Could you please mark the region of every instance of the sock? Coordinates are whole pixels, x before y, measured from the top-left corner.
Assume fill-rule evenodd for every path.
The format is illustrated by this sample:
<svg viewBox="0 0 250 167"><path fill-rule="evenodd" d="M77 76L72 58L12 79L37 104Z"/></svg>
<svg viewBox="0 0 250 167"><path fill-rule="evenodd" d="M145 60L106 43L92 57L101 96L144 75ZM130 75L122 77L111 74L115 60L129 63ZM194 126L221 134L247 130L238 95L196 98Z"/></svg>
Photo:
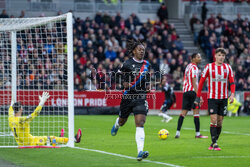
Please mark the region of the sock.
<svg viewBox="0 0 250 167"><path fill-rule="evenodd" d="M222 127L217 127L217 135L216 140L218 140L221 132Z"/></svg>
<svg viewBox="0 0 250 167"><path fill-rule="evenodd" d="M168 119L171 117L167 115L168 114L163 113L163 118Z"/></svg>
<svg viewBox="0 0 250 167"><path fill-rule="evenodd" d="M52 145L52 141L55 137L56 141L56 143L65 144L68 142L68 138L64 137L60 137L50 136L51 143Z"/></svg>
<svg viewBox="0 0 250 167"><path fill-rule="evenodd" d="M143 151L144 143L145 134L144 131L144 127L136 127L136 133L135 138L136 136L137 149L138 153L141 151Z"/></svg>
<svg viewBox="0 0 250 167"><path fill-rule="evenodd" d="M119 116L116 120L115 124L115 128L119 128L120 127L119 122Z"/></svg>
<svg viewBox="0 0 250 167"><path fill-rule="evenodd" d="M194 121L196 133L196 136L199 136L200 134L200 125L199 114L195 115L194 116Z"/></svg>
<svg viewBox="0 0 250 167"><path fill-rule="evenodd" d="M180 136L180 131L177 130L176 132L176 136Z"/></svg>
<svg viewBox="0 0 250 167"><path fill-rule="evenodd" d="M217 125L215 124L210 123L210 131L212 143L215 144L216 143L217 133Z"/></svg>
<svg viewBox="0 0 250 167"><path fill-rule="evenodd" d="M183 123L184 117L183 115L180 115L178 120L177 131L180 131L181 129L181 127Z"/></svg>

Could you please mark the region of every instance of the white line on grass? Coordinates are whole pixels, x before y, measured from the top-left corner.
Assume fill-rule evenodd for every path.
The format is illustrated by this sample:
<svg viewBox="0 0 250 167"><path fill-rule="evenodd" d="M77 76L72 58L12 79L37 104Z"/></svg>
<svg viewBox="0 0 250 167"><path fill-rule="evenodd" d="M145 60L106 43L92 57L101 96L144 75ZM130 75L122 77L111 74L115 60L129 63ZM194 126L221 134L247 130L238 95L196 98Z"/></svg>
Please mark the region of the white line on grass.
<svg viewBox="0 0 250 167"><path fill-rule="evenodd" d="M241 135L245 135L250 136L250 134L248 133L242 133L232 132L226 131L222 131L222 133L230 134ZM184 128L182 129L189 130L196 130L193 128ZM202 129L204 130L200 130L203 131L209 131L211 130Z"/></svg>
<svg viewBox="0 0 250 167"><path fill-rule="evenodd" d="M83 150L89 151L96 152L104 154L116 156L124 158L136 160L136 158L134 157L124 155L113 153L108 152L99 150L90 149L78 147L71 147L73 148ZM142 161L147 162L157 164L168 166L175 167L184 167L182 166L177 165L166 163L156 161L146 160L145 159Z"/></svg>

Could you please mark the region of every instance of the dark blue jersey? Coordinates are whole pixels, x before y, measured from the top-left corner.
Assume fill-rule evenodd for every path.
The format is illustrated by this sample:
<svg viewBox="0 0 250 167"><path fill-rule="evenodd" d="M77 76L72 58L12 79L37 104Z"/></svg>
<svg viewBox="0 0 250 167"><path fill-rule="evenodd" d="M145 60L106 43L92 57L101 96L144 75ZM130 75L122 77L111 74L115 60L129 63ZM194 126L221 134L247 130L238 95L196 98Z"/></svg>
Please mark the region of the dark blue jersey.
<svg viewBox="0 0 250 167"><path fill-rule="evenodd" d="M121 72L122 76L122 82L127 82L129 85L129 87L125 88L124 95L129 94L146 94L147 88L149 86L150 82L150 63L147 61L146 60L138 61L133 58L130 58L130 59L124 62L119 72Z"/></svg>

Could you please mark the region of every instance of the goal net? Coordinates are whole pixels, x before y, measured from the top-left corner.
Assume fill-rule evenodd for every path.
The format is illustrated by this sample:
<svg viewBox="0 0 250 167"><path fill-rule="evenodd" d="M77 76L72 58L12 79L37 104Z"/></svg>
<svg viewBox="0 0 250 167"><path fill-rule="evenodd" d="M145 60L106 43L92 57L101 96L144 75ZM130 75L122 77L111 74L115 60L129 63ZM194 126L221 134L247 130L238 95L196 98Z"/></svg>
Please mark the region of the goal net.
<svg viewBox="0 0 250 167"><path fill-rule="evenodd" d="M30 135L35 136L54 136L59 137L61 134L61 129L64 129L64 137L68 137L69 141L63 144L58 142L56 146L74 146L74 103L73 80L73 71L72 14L68 14L52 17L24 18L0 19L0 147L17 147L18 145L14 135L9 126L8 116L8 112L11 102L12 95L16 102L21 102L23 109L23 117L27 116L33 112L39 103L39 96L45 91L49 92L50 96L39 115L30 122ZM16 128L24 128L20 126Z"/></svg>

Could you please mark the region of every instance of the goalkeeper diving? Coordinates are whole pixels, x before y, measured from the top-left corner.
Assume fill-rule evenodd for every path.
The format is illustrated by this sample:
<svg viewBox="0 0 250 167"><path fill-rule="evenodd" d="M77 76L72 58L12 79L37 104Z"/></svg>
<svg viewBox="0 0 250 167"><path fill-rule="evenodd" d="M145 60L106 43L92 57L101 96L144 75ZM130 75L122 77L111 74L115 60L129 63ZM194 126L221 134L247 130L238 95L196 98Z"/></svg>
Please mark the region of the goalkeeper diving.
<svg viewBox="0 0 250 167"><path fill-rule="evenodd" d="M64 136L64 129L61 130L61 134L60 137L52 136L32 136L30 133L30 123L35 117L39 116L40 113L45 103L50 96L48 92L43 92L42 96L39 96L40 103L39 104L34 111L34 112L27 116L22 116L23 112L23 109L20 102L15 102L12 97L12 99L11 104L9 108L9 114L8 112L9 118L9 125L13 133L18 146L42 146L46 145L51 144L53 139L55 139L57 143L61 144L65 144L68 142L68 138ZM80 129L79 129L75 137L75 142L78 143L82 140L81 139L82 133Z"/></svg>

